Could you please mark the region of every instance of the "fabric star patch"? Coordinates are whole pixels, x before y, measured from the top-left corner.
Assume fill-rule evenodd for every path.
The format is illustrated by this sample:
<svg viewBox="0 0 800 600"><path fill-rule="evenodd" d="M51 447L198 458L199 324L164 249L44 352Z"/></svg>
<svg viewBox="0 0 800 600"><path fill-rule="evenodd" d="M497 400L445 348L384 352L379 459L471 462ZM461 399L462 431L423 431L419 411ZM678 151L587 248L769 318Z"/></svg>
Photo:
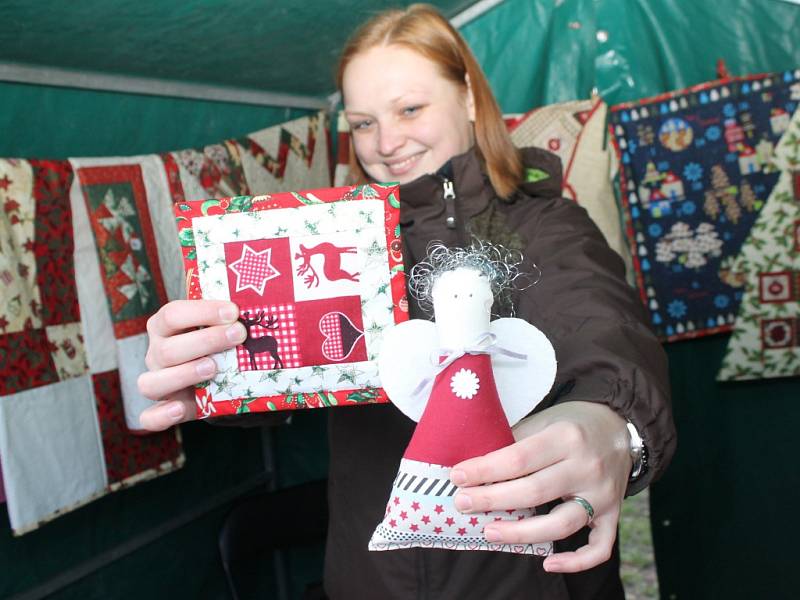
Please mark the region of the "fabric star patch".
<svg viewBox="0 0 800 600"><path fill-rule="evenodd" d="M730 78L612 108L610 129L615 139L621 164L620 185L638 286L658 335L667 342L731 330L743 293L743 283L731 269L731 261L737 255L778 179L778 172L771 160L775 146L787 130L798 99L792 90L800 80L800 70L738 78ZM771 268L763 291L777 302L788 289Z"/></svg>
<svg viewBox="0 0 800 600"><path fill-rule="evenodd" d="M385 329L407 317L399 226L398 186L376 185L335 188L177 203L174 207L185 261L189 298L227 299L237 303L248 336L242 346L213 356L220 370L214 378L197 389L198 418L239 413L387 401L378 377L376 359Z"/></svg>
<svg viewBox="0 0 800 600"><path fill-rule="evenodd" d="M266 283L281 274L270 263L272 248L267 248L258 252L248 245L244 243L241 255L237 260L229 264L229 268L236 276L235 290L237 293L249 288L256 292L259 296L263 296Z"/></svg>

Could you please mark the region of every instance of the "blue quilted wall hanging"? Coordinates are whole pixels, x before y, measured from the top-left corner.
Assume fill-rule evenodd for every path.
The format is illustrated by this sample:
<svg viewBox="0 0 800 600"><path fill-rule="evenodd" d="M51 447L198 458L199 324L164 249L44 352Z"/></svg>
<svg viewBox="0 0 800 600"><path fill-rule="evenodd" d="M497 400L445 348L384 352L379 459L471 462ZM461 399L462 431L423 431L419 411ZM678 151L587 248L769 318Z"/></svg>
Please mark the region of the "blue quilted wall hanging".
<svg viewBox="0 0 800 600"><path fill-rule="evenodd" d="M779 176L769 160L775 144L789 125L791 116L800 101L800 69L793 71L723 79L655 97L611 107L610 128L621 160L620 191L632 250L638 286L659 337L672 341L731 330L743 292L744 279L729 268Z"/></svg>

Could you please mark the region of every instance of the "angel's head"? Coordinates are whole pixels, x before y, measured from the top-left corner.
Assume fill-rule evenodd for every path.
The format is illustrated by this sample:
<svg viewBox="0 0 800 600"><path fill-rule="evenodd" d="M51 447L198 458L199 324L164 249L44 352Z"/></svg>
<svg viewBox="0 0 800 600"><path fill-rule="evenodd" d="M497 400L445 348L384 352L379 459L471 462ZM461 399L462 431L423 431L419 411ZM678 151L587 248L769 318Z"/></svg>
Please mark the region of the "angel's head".
<svg viewBox="0 0 800 600"><path fill-rule="evenodd" d="M474 301L484 304L488 314L492 305L501 299L510 300L511 292L519 287L519 279L526 277L519 268L522 263L522 254L514 250L509 250L501 246L475 239L469 248L448 248L440 242L432 242L428 247L428 258L414 266L409 275L409 290L417 299L421 308L430 314L434 311L435 304L443 298L443 289L449 295L464 293L461 298L462 302L472 294Z"/></svg>

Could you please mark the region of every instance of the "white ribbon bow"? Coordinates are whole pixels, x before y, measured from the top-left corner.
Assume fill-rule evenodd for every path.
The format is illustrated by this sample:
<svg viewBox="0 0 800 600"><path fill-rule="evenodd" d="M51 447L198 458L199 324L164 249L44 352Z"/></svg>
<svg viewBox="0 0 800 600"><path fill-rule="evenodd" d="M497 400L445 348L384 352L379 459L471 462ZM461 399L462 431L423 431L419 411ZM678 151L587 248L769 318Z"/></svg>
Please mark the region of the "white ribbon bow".
<svg viewBox="0 0 800 600"><path fill-rule="evenodd" d="M430 386L438 375L457 359L466 354L475 355L480 354L501 355L520 360L527 360L527 354L512 351L497 345L495 333L483 332L472 343L456 349L442 348L432 351L430 355L431 364L435 367L434 373L430 376L423 379L412 392L412 396L418 396Z"/></svg>

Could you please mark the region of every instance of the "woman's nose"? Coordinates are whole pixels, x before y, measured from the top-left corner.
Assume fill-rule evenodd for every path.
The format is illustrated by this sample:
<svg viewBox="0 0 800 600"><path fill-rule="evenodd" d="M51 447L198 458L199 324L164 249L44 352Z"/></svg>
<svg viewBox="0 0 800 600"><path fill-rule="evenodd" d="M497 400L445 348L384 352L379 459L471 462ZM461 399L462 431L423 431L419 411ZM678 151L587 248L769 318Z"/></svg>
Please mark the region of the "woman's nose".
<svg viewBox="0 0 800 600"><path fill-rule="evenodd" d="M379 153L384 156L390 156L403 145L405 137L398 128L388 127L384 127L379 130L378 149Z"/></svg>

